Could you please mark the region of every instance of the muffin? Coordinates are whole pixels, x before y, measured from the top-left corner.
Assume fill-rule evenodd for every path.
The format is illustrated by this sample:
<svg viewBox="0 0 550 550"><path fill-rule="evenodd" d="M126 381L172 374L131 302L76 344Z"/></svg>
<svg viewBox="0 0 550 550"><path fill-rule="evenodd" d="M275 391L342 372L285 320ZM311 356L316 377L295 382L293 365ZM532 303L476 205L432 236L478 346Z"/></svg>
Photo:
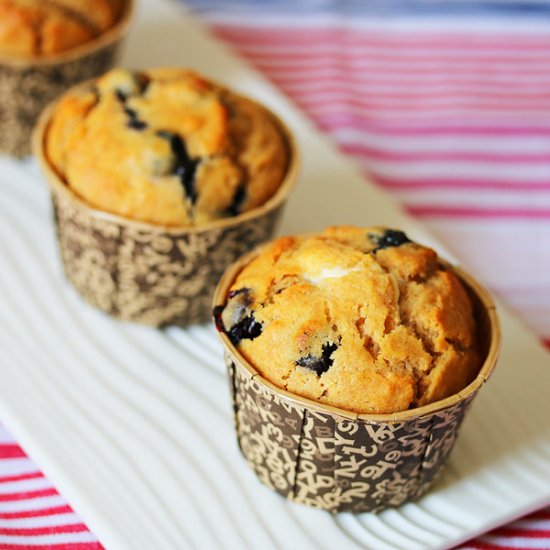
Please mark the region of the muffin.
<svg viewBox="0 0 550 550"><path fill-rule="evenodd" d="M0 0L0 56L8 56L28 58L57 54L83 44L97 37L112 27L119 17L121 7L118 0Z"/></svg>
<svg viewBox="0 0 550 550"><path fill-rule="evenodd" d="M499 342L498 325L493 304L486 291L464 273L438 258L433 250L410 241L402 231L378 227L365 228L333 227L315 235L281 238L244 258L226 272L216 291L214 315L225 349L234 404L236 429L240 448L261 481L292 500L333 511L376 512L422 495L432 485L453 445L466 408L495 365Z"/></svg>
<svg viewBox="0 0 550 550"><path fill-rule="evenodd" d="M117 68L96 80L70 90L45 112L35 134L34 147L52 191L59 246L66 275L80 294L91 304L118 318L158 326L203 322L208 320L213 291L225 267L245 252L271 237L297 174L297 156L291 135L280 120L260 105L188 71L177 69L159 69L137 73Z"/></svg>
<svg viewBox="0 0 550 550"><path fill-rule="evenodd" d="M116 68L98 80L95 88L68 93L55 108L46 138L46 149L49 161L70 188L92 207L135 220L167 226L186 227L203 224L249 211L261 205L275 193L285 176L288 164L288 147L279 125L263 107L208 81L193 72L175 69L158 69L140 73Z"/></svg>
<svg viewBox="0 0 550 550"><path fill-rule="evenodd" d="M126 29L132 12L133 0L0 0L0 120L3 130L0 140L0 152L16 156L23 156L29 153L31 132L41 110L68 87L81 81L96 77L111 68L114 64L121 40Z"/></svg>

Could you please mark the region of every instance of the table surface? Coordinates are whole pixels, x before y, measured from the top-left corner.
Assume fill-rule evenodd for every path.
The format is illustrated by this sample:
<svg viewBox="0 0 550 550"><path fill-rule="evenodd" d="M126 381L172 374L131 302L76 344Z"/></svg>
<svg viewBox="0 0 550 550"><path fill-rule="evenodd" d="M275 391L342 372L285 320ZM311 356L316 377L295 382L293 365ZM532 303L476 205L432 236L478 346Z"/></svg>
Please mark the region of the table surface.
<svg viewBox="0 0 550 550"><path fill-rule="evenodd" d="M457 20L448 20L448 14L405 13L380 7L367 9L354 2L342 3L337 14L308 3L290 17L289 2L194 2L195 6L218 34L272 79L381 186L402 201L411 213L422 220L470 269L491 285L543 338L550 334L550 267L549 150L547 54L550 47L550 26L514 11L514 18L488 10L485 21L474 20L464 4ZM35 544L50 546L69 541L88 549L98 545L96 539L6 431L0 431L0 546ZM543 548L548 541L549 515L546 511L472 543L468 547L514 546ZM37 521L33 509L48 510ZM147 63L130 55L128 62ZM156 62L154 45L148 59Z"/></svg>

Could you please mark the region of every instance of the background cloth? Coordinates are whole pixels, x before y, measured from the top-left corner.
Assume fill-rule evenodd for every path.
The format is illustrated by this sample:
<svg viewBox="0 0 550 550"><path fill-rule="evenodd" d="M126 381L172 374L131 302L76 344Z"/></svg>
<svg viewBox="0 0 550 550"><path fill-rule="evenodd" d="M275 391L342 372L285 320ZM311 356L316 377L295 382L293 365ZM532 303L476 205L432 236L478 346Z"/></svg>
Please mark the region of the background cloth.
<svg viewBox="0 0 550 550"><path fill-rule="evenodd" d="M220 37L279 86L291 98L364 169L365 174L401 202L410 213L421 219L448 248L502 299L550 346L550 2L403 0L187 0ZM8 433L0 425L0 548L71 549L94 550L102 546ZM461 549L550 548L550 507L463 545Z"/></svg>

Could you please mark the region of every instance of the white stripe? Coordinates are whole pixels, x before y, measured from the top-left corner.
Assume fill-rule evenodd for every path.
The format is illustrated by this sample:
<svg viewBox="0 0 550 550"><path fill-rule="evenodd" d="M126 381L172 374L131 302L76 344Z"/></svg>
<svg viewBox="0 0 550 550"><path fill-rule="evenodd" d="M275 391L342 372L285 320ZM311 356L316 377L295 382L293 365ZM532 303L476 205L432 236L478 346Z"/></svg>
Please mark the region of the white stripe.
<svg viewBox="0 0 550 550"><path fill-rule="evenodd" d="M521 548L522 550L529 549L541 549L548 550L548 539L544 538L536 539L537 538L517 537L495 536L484 536L480 539L488 544L500 545L513 548Z"/></svg>
<svg viewBox="0 0 550 550"><path fill-rule="evenodd" d="M506 301L509 305L511 310L517 314L531 330L541 338L546 338L550 337L550 321L548 313L548 307L543 311L537 311L526 308L520 304L516 304L507 299Z"/></svg>
<svg viewBox="0 0 550 550"><path fill-rule="evenodd" d="M356 108L348 106L326 105L320 106L306 103L297 98L297 102L308 112L321 123L326 117L344 117L350 119L369 117L380 122L402 123L433 122L444 122L448 118L456 118L469 125L471 120L477 118L478 123L492 123L501 119L513 125L515 121L523 126L529 126L531 120L539 122L547 117L550 110L550 103L546 106L537 105L530 108L525 103L517 102L517 105L488 110L481 107L475 106L475 101L470 105L443 106L436 109L430 109L430 104L413 106L405 105L401 106L397 104L390 108L386 107L382 109L374 105L368 109L364 108Z"/></svg>
<svg viewBox="0 0 550 550"><path fill-rule="evenodd" d="M15 443L15 441L12 436L5 427L1 424L0 425L0 444L10 444Z"/></svg>
<svg viewBox="0 0 550 550"><path fill-rule="evenodd" d="M540 289L533 287L531 293L524 292L518 295L513 292L513 289L507 289L509 297L508 302L520 305L523 309L537 312L543 309L550 309L550 298L548 295L544 296L543 293L548 294L549 288L547 287ZM496 290L498 291L498 286Z"/></svg>
<svg viewBox="0 0 550 550"><path fill-rule="evenodd" d="M0 502L0 512L18 512L34 510L40 510L59 506L63 506L67 504L64 498L60 495L51 495L53 496L42 497L23 500Z"/></svg>
<svg viewBox="0 0 550 550"><path fill-rule="evenodd" d="M340 143L347 145L361 145L373 147L381 150L408 153L441 152L466 153L491 153L502 154L504 158L508 154L550 154L550 131L548 137L532 136L516 136L500 135L480 136L463 134L457 135L389 135L375 131L369 132L354 128L341 128L332 130L331 134Z"/></svg>
<svg viewBox="0 0 550 550"><path fill-rule="evenodd" d="M550 530L550 519L539 519L535 518L531 519L527 518L525 519L519 520L513 523L510 527L516 528L527 529L531 529Z"/></svg>
<svg viewBox="0 0 550 550"><path fill-rule="evenodd" d="M2 542L5 544L12 544L32 546L44 546L58 544L72 544L79 543L96 542L97 538L90 532L84 531L85 532L69 533L61 533L53 535L25 536L16 536L2 535Z"/></svg>
<svg viewBox="0 0 550 550"><path fill-rule="evenodd" d="M37 478L24 480L0 483L0 494L21 493L45 489L53 487L50 481L43 477Z"/></svg>
<svg viewBox="0 0 550 550"><path fill-rule="evenodd" d="M481 32L498 34L506 31L512 35L530 33L533 39L536 32L545 35L550 34L550 21L535 14L531 17L523 16L500 17L496 15L489 18L476 16L426 17L411 17L395 14L387 18L370 15L363 17L346 17L331 13L321 14L308 14L304 17L300 17L295 14L280 14L272 13L260 14L248 12L244 18L242 13L228 13L224 11L211 11L204 13L203 19L215 25L235 25L241 27L250 27L256 30L262 27L272 28L278 26L290 29L303 26L321 28L329 27L333 29L363 29L378 33L388 31L432 32L438 34L449 32Z"/></svg>
<svg viewBox="0 0 550 550"><path fill-rule="evenodd" d="M518 220L514 219L498 220L479 219L474 221L467 219L435 219L427 218L425 222L443 242L447 242L450 249L474 275L496 288L511 289L515 287L546 288L549 282L548 274L550 270L550 254L548 249L550 241L550 220Z"/></svg>
<svg viewBox="0 0 550 550"><path fill-rule="evenodd" d="M530 164L511 164L495 162L472 163L461 161L443 161L431 160L415 162L406 162L382 161L374 159L365 160L360 158L359 161L366 169L384 177L401 180L426 178L430 179L454 177L458 178L481 179L516 182L518 181L547 183L550 179L550 163Z"/></svg>
<svg viewBox="0 0 550 550"><path fill-rule="evenodd" d="M0 460L0 476L8 476L24 474L39 471L36 464L30 459L25 457L25 458L4 459Z"/></svg>
<svg viewBox="0 0 550 550"><path fill-rule="evenodd" d="M64 513L58 514L44 516L40 516L28 518L6 519L0 519L0 528L23 529L70 525L74 525L82 523L82 519L74 513ZM0 534L0 541L2 540L2 536Z"/></svg>
<svg viewBox="0 0 550 550"><path fill-rule="evenodd" d="M522 191L509 190L504 193L497 190L489 190L462 188L433 188L408 190L405 187L391 191L409 205L431 205L440 206L492 208L531 208L535 209L550 208L550 189L538 191L534 193L526 193Z"/></svg>

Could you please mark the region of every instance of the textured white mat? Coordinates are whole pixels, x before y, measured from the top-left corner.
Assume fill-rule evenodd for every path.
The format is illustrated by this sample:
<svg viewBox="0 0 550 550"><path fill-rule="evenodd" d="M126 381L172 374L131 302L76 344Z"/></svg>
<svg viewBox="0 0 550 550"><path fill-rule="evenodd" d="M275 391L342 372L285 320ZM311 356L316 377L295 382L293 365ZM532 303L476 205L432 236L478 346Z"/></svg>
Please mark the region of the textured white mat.
<svg viewBox="0 0 550 550"><path fill-rule="evenodd" d="M335 516L288 503L262 486L244 464L234 440L229 399L220 347L211 326L160 331L113 321L83 304L64 280L56 253L47 192L34 164L0 159L0 417L108 548L372 548L446 548L550 501L550 359L533 336L501 309L505 347L496 374L474 403L443 477L431 493L418 502L379 515ZM287 210L282 232L312 231L333 223L382 224L405 227L410 236L441 249L419 225L403 215L387 196L364 182L356 169L271 85L209 37L198 23L164 0L143 0L138 22L128 42L124 64L131 67L190 65L268 104L294 128L304 156L302 180Z"/></svg>

